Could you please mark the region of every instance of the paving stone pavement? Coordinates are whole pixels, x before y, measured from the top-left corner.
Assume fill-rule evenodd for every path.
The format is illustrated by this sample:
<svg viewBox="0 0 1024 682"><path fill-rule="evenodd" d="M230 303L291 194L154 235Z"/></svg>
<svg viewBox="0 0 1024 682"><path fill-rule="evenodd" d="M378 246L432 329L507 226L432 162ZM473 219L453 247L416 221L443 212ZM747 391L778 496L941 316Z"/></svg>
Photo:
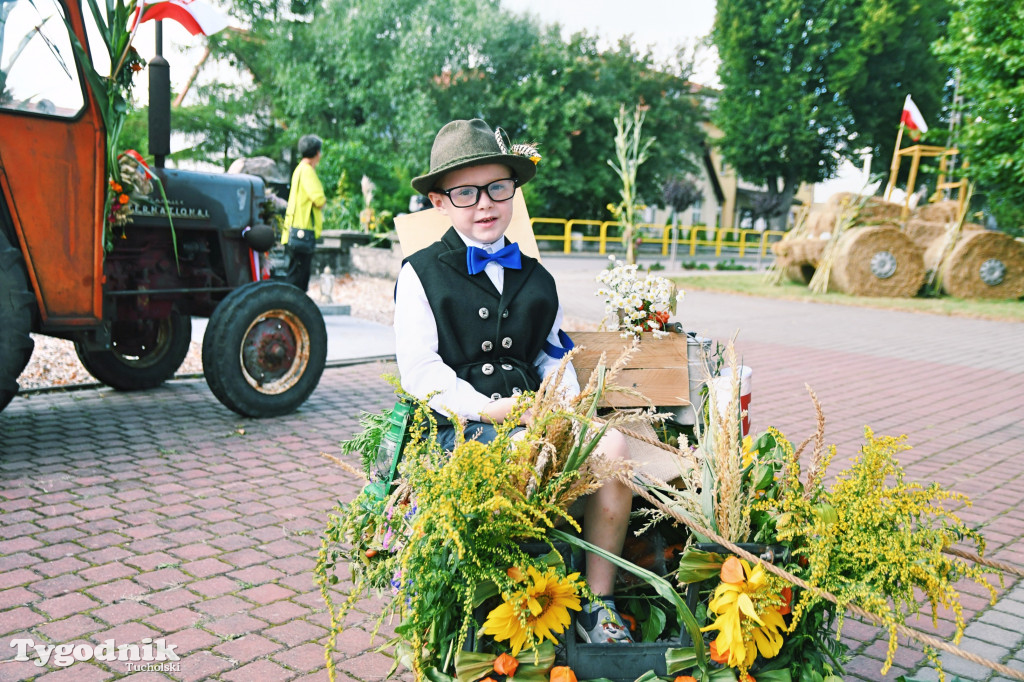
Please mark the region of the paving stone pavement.
<svg viewBox="0 0 1024 682"><path fill-rule="evenodd" d="M93 389L17 397L0 418L0 680L106 680L127 675L124 664L83 662L64 668L14 660L13 639L55 644L164 639L182 656L174 672L134 672L138 680L326 680L323 647L329 621L311 574L327 513L337 501L352 499L360 482L319 456L322 451L340 457L339 442L353 434L360 410L377 411L392 402L381 363L327 369L318 389L296 414L276 420L247 420L221 407L202 380L177 380L142 394ZM1024 567L1024 430L1023 325L692 293L681 310L686 326L722 340L740 328L737 344L744 363L754 368L752 418L755 431L774 424L797 443L814 430L814 412L803 384L814 388L828 418L827 439L839 447L835 470L856 453L866 424L881 434L906 433L912 449L901 457L909 479L940 483L971 496L975 505L961 513L971 523L984 523L991 557ZM1024 587L1010 579L994 607L974 585L964 585L964 610L969 622L963 646L1023 671ZM927 679L919 647L902 642L892 671L880 675L886 645L875 628L849 618L842 637L856 650L847 679L890 680L904 673ZM339 680L383 680L392 662L369 641L377 603L359 602L338 642ZM944 659L947 669L975 682L1005 679L959 659ZM563 297L577 295L588 282L567 269L557 276ZM939 637L952 635L952 614L940 611ZM910 624L933 633L928 618Z"/></svg>

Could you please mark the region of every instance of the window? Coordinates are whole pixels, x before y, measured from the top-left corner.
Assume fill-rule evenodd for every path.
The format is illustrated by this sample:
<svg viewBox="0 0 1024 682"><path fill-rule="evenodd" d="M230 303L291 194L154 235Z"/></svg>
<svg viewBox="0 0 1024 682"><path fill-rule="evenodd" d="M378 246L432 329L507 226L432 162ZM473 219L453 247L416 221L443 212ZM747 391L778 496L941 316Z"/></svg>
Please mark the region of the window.
<svg viewBox="0 0 1024 682"><path fill-rule="evenodd" d="M55 0L7 0L0 3L0 108L45 115L71 118L77 116L84 106L84 98L76 63L64 17L64 8Z"/></svg>
<svg viewBox="0 0 1024 682"><path fill-rule="evenodd" d="M699 198L690 206L691 216L690 224L693 225L705 224L702 219L703 205L703 198Z"/></svg>

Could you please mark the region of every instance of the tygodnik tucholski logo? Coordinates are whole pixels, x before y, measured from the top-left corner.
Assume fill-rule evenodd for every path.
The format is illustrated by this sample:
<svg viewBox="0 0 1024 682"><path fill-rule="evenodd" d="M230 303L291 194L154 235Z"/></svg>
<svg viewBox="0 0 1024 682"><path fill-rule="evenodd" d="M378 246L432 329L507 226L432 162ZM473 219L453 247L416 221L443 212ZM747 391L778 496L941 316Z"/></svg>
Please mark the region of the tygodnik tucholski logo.
<svg viewBox="0 0 1024 682"><path fill-rule="evenodd" d="M140 643L118 644L112 639L107 639L95 646L83 643L71 644L36 644L32 639L24 638L11 640L10 646L16 649L15 661L34 661L36 666L42 667L50 663L59 667L66 667L78 662L91 660L123 663L129 672L147 671L162 672L180 672L179 656L174 652L176 645L168 645L163 638L154 640L148 637L142 639ZM36 656L29 656L32 651Z"/></svg>

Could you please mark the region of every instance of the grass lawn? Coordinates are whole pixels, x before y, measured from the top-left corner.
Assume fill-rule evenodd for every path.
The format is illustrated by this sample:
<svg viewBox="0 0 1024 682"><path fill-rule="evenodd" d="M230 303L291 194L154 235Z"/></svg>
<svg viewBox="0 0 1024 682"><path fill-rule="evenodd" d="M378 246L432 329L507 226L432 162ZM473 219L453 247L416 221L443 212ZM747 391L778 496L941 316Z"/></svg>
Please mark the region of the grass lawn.
<svg viewBox="0 0 1024 682"><path fill-rule="evenodd" d="M676 276L671 277L683 290L704 290L743 294L762 297L869 307L1006 321L1024 322L1024 300L972 300L958 299L946 296L939 298L895 298L854 296L840 293L814 294L804 285L788 281L778 286L766 283L764 273L734 272L708 272L699 274Z"/></svg>

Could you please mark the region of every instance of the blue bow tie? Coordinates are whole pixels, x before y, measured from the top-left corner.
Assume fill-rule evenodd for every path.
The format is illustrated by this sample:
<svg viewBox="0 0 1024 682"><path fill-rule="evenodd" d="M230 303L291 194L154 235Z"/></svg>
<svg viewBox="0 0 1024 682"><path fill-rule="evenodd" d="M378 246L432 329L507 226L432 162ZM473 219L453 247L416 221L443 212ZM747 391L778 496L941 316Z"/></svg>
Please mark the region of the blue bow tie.
<svg viewBox="0 0 1024 682"><path fill-rule="evenodd" d="M506 268L521 269L521 257L519 245L516 243L512 243L494 253L489 253L482 248L471 246L467 248L467 267L469 274L474 275L483 271L487 263L492 261Z"/></svg>

